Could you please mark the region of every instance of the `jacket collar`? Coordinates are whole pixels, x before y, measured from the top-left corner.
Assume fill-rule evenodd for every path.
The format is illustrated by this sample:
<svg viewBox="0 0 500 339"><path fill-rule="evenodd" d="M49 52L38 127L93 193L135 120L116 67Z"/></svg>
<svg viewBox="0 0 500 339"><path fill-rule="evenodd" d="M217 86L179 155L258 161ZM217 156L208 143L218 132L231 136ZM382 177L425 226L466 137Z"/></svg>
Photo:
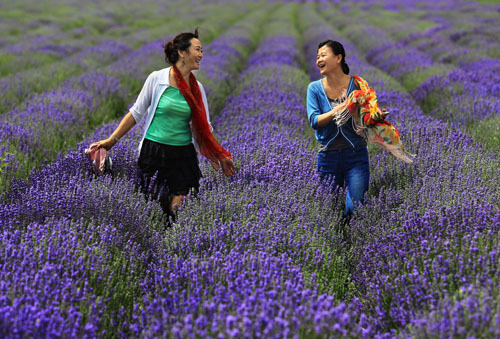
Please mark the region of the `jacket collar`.
<svg viewBox="0 0 500 339"><path fill-rule="evenodd" d="M169 77L171 67L169 67L161 70L159 75L158 84L163 85L165 85L170 86Z"/></svg>

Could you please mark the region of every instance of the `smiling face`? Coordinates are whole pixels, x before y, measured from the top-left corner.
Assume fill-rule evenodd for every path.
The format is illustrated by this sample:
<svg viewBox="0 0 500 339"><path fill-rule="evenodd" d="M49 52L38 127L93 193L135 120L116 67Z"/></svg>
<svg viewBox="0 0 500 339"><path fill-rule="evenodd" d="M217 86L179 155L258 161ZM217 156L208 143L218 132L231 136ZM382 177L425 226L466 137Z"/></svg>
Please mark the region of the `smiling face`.
<svg viewBox="0 0 500 339"><path fill-rule="evenodd" d="M319 69L321 74L324 75L331 72L341 68L341 64L342 56L341 54L335 55L332 50L327 44L318 49L317 56L316 64Z"/></svg>
<svg viewBox="0 0 500 339"><path fill-rule="evenodd" d="M200 40L196 38L192 38L190 41L191 45L187 51L179 51L180 57L184 61L186 69L193 70L199 70L200 63L203 57L203 48Z"/></svg>

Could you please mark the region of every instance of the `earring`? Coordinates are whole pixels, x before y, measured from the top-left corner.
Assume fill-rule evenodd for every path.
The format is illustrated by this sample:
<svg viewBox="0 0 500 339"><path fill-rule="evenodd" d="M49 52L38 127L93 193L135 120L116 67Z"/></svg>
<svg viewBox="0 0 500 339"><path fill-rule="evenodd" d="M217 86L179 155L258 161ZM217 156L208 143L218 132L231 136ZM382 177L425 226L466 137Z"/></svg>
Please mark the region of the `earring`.
<svg viewBox="0 0 500 339"><path fill-rule="evenodd" d="M184 59L181 60L182 66L186 66L185 65Z"/></svg>

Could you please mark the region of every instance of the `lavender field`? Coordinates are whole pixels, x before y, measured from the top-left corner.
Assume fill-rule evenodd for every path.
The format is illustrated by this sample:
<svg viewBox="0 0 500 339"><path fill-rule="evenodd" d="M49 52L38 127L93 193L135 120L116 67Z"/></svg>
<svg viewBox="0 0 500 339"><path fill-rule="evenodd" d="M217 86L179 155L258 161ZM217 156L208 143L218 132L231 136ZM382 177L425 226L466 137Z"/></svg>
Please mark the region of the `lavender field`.
<svg viewBox="0 0 500 339"><path fill-rule="evenodd" d="M271 1L231 2L220 0L149 0L141 1L0 0L0 338L500 338L500 3L495 1L431 0L371 0L300 2ZM148 74L165 66L162 44L181 31L193 31L198 25L205 52L197 77L206 89L215 133L220 143L232 153L237 174L229 179L201 159L202 180L199 194L186 200L173 227L168 228L159 203L141 194L136 179L137 147L142 135L142 126L135 126L112 150L113 174L95 177L83 150L92 142L108 137L134 102ZM417 155L413 164L405 164L381 149L370 146L370 184L365 203L356 210L348 226L343 223L345 192L322 184L316 172L317 141L307 120L305 100L308 83L321 77L316 66L316 45L327 38L343 42L351 73L363 76L377 92L380 106L392 112L388 119L398 127L407 150Z"/></svg>

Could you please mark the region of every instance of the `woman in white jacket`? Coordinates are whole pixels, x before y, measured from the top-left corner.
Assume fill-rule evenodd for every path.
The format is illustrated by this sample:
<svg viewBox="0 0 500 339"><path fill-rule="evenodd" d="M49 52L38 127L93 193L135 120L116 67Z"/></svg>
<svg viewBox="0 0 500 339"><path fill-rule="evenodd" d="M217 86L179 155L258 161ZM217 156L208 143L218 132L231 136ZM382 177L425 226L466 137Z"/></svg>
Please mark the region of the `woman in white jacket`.
<svg viewBox="0 0 500 339"><path fill-rule="evenodd" d="M164 46L166 61L173 66L150 73L134 105L109 138L98 142L98 147L103 147L108 150L135 125L146 118L144 134L139 147L138 171L140 183L145 192L152 194L154 199L158 199L165 213L175 218L175 212L182 200L189 192L198 190L201 173L198 163L197 150L209 159L215 170L221 168L226 176L234 175L234 167L230 153L220 146L213 135L209 117L209 111L205 91L191 72L198 69L203 56L202 44L198 38L198 29L193 33L181 33ZM150 181L156 175L155 183Z"/></svg>

